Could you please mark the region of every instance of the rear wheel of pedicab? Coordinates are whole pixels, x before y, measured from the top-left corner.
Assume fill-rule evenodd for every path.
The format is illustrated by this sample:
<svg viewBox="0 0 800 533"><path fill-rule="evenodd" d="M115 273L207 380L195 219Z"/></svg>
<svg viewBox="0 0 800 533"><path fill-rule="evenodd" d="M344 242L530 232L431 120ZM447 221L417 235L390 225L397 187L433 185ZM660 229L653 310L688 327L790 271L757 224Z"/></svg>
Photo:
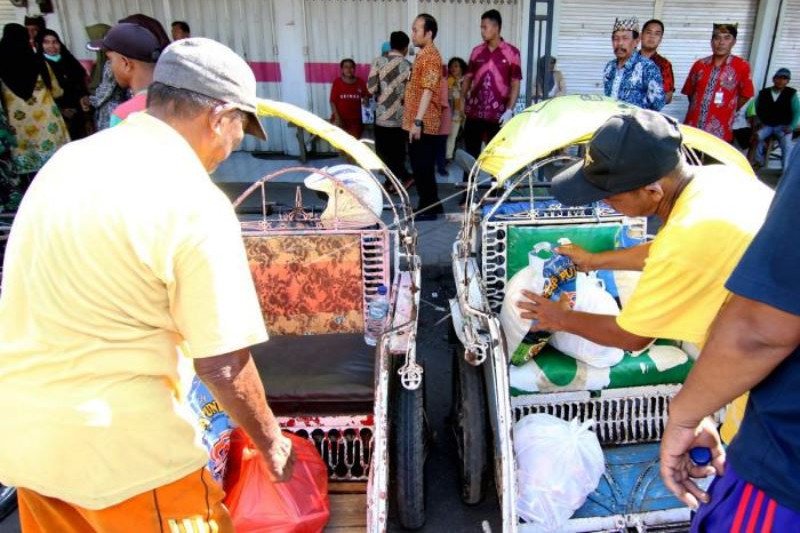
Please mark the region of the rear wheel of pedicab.
<svg viewBox="0 0 800 533"><path fill-rule="evenodd" d="M394 408L391 437L393 447L391 471L394 484L396 514L401 527L408 529L417 529L423 526L425 521L425 503L424 466L426 455L426 424L424 406L424 383L416 390L407 390L398 379L393 398ZM395 371L394 378L398 377Z"/></svg>
<svg viewBox="0 0 800 533"><path fill-rule="evenodd" d="M463 346L458 345L454 350L453 367L453 428L460 464L461 498L464 503L471 505L479 503L484 496L488 472L487 409L481 368L470 365L465 359Z"/></svg>
<svg viewBox="0 0 800 533"><path fill-rule="evenodd" d="M0 521L13 512L17 505L16 496L16 491L14 487L10 487L0 484Z"/></svg>

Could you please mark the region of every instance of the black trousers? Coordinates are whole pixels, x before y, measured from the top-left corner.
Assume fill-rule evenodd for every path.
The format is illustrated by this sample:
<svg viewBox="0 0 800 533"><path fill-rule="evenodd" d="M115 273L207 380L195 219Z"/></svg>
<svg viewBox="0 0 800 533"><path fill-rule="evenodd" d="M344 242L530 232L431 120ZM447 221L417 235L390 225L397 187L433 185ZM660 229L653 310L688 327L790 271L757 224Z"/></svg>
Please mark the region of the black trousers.
<svg viewBox="0 0 800 533"><path fill-rule="evenodd" d="M398 179L402 182L408 178L408 173L405 164L408 133L400 127L387 127L375 125L374 128L376 153Z"/></svg>
<svg viewBox="0 0 800 533"><path fill-rule="evenodd" d="M464 125L463 138L466 151L471 155L477 159L481 152L483 143L488 144L500 130L500 124L497 122L489 121L481 119L467 118ZM467 177L466 171L462 180L466 181Z"/></svg>
<svg viewBox="0 0 800 533"><path fill-rule="evenodd" d="M409 153L416 186L419 197L418 210L434 205L439 204L438 189L435 177L435 160L437 140L435 135L422 134L419 139L409 143ZM434 213L443 213L443 208L439 205L428 211Z"/></svg>

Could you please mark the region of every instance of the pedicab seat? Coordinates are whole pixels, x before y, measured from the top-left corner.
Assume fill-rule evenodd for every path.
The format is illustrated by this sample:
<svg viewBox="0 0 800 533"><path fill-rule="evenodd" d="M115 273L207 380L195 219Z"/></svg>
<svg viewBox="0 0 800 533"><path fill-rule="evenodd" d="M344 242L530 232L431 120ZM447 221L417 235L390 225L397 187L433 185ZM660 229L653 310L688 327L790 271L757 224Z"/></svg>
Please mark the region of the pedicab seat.
<svg viewBox="0 0 800 533"><path fill-rule="evenodd" d="M252 354L266 390L269 405L278 416L285 416L314 413L325 414L349 414L371 412L374 395L374 370L375 348L366 344L362 333L354 334L332 334L301 336L280 335L271 337L269 341L251 348Z"/></svg>
<svg viewBox="0 0 800 533"><path fill-rule="evenodd" d="M669 341L658 341L656 348L638 354L626 353L622 361L609 369L594 368L562 353L550 346L522 367L512 368L512 395L516 396L538 392L573 391L595 391L604 389L681 384L694 363L691 358ZM487 230L503 245L484 248L484 270L487 282L489 302L497 313L504 297L504 290L508 280L528 265L528 253L536 243L546 241L555 246L560 238L566 237L573 243L593 252L599 252L638 244L644 240L643 228L637 227L635 221L618 217L617 221L579 220L565 221L557 216L548 220L546 216L544 220L534 223L529 220L493 220L486 223ZM605 283L606 288L615 298L620 296L613 271L601 271L597 274ZM527 351L528 347L523 343L517 350Z"/></svg>
<svg viewBox="0 0 800 533"><path fill-rule="evenodd" d="M375 371L375 348L364 342L364 309L380 283L388 285L388 255L385 232L374 230L356 231L335 231L244 234L244 240L250 268L263 313L270 340L251 349L256 366L264 382L270 407L280 416L368 413L373 410Z"/></svg>

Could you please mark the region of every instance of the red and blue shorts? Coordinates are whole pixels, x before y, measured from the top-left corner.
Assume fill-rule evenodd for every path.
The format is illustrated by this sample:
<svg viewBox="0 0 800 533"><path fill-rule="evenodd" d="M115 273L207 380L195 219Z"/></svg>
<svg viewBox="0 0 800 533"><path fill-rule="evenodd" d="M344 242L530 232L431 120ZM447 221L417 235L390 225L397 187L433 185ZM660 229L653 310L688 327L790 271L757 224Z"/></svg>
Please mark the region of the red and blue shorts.
<svg viewBox="0 0 800 533"><path fill-rule="evenodd" d="M800 513L781 505L764 493L761 489L739 477L728 462L725 468L725 475L715 479L709 488L710 502L700 507L692 522L691 533L771 533L800 532Z"/></svg>

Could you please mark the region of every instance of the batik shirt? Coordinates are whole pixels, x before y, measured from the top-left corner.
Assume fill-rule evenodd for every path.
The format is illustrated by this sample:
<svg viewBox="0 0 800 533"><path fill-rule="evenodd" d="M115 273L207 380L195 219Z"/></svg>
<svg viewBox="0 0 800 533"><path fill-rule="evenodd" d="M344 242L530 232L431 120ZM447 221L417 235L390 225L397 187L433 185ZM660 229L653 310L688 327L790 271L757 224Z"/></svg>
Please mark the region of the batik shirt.
<svg viewBox="0 0 800 533"><path fill-rule="evenodd" d="M665 98L663 81L659 67L651 60L642 56L637 52L635 52L621 68L617 68L617 60L615 59L607 63L604 72L604 91L605 95L646 109L659 110L665 105Z"/></svg>
<svg viewBox="0 0 800 533"><path fill-rule="evenodd" d="M437 135L440 129L442 108L439 100L436 96L440 88L443 70L442 59L438 49L431 43L420 50L412 67L410 79L406 86L404 97L403 129L410 132L414 125L414 121L421 102L422 96L426 89L433 93L429 104L423 117L423 123L422 134Z"/></svg>
<svg viewBox="0 0 800 533"><path fill-rule="evenodd" d="M471 80L471 89L466 101L465 112L467 118L479 119L497 122L506 110L513 80L522 80L520 50L502 40L498 46L492 51L485 42L475 47L470 56L468 70L465 76Z"/></svg>
<svg viewBox="0 0 800 533"><path fill-rule="evenodd" d="M367 88L370 94L375 95L377 100L376 113L376 125L383 127L402 127L403 107L402 103L406 84L409 78L411 64L401 55L391 55L387 57L382 56L376 59L371 68L367 82Z"/></svg>
<svg viewBox="0 0 800 533"><path fill-rule="evenodd" d="M686 117L685 123L703 130L727 141L733 139L732 124L740 99L747 100L754 96L754 88L750 72L750 65L743 59L731 54L719 68L714 65L713 56L709 56L695 62L691 69L681 92L690 97L690 104Z"/></svg>

